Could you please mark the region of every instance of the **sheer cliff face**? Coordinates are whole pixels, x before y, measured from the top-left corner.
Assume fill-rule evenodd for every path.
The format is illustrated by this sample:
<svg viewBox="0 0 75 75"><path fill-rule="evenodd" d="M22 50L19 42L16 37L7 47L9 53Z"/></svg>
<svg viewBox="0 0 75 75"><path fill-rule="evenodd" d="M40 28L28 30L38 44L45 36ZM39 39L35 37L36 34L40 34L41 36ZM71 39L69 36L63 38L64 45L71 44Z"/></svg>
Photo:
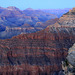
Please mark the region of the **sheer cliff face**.
<svg viewBox="0 0 75 75"><path fill-rule="evenodd" d="M75 43L72 48L69 49L67 59L70 64L75 67Z"/></svg>
<svg viewBox="0 0 75 75"><path fill-rule="evenodd" d="M68 16L67 13L64 17L64 15L60 18L58 22L53 25L49 26L45 29L41 31L35 33L27 34L23 34L13 37L12 39L0 40L0 62L1 60L0 65L0 73L3 75L8 75L6 74L11 75L53 75L54 72L57 72L61 70L62 69L61 66L61 61L64 60L67 55L68 49L72 46L75 41L75 29L74 25L75 26L73 21L72 21L73 23L71 23L73 26L65 24L66 22L63 21L67 21ZM70 15L70 19L72 17L73 19L72 20L75 18L74 15ZM63 25L64 24L66 25Z"/></svg>

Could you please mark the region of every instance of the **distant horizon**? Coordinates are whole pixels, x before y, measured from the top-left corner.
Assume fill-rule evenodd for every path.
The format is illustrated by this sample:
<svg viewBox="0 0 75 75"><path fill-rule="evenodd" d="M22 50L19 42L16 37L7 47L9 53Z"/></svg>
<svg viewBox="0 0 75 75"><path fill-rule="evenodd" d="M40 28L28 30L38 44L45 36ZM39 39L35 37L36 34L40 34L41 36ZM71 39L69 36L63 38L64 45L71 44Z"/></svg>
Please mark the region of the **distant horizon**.
<svg viewBox="0 0 75 75"><path fill-rule="evenodd" d="M57 0L8 0L4 1L6 0L1 0L0 2L0 6L4 8L6 8L10 6L13 6L18 8L22 10L29 8L36 9L60 9L71 8L75 7L75 0L61 0L63 1Z"/></svg>
<svg viewBox="0 0 75 75"><path fill-rule="evenodd" d="M47 8L40 9L29 8L34 10L43 10L44 9L44 10L53 9L57 10L62 9L60 10L65 9L73 9L71 8L48 8L46 9ZM30 9L28 8L22 9L18 8L20 7L12 6L4 7L0 6L0 7L5 8L11 7L15 7L21 10L23 10Z"/></svg>

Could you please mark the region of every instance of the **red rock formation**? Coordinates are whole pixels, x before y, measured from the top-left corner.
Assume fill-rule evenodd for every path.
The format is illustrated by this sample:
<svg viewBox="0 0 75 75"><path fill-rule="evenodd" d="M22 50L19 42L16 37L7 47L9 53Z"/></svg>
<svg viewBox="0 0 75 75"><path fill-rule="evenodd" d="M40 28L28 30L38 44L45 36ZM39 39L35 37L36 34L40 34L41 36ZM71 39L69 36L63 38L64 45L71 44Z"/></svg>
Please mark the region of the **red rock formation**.
<svg viewBox="0 0 75 75"><path fill-rule="evenodd" d="M57 72L61 70L62 69L61 66L61 61L64 60L67 55L67 53L68 49L72 46L75 41L75 30L74 23L73 21L73 26L68 25L68 22L67 25L63 26L63 24L59 24L63 21L62 20L61 18L65 18L66 16L68 17L68 15L62 17L61 17L57 23L54 24L56 25L49 26L45 29L41 31L35 33L27 34L23 34L13 37L12 39L0 40L0 75L53 75L54 72ZM64 24L66 23L63 20ZM65 19L66 20L68 18Z"/></svg>

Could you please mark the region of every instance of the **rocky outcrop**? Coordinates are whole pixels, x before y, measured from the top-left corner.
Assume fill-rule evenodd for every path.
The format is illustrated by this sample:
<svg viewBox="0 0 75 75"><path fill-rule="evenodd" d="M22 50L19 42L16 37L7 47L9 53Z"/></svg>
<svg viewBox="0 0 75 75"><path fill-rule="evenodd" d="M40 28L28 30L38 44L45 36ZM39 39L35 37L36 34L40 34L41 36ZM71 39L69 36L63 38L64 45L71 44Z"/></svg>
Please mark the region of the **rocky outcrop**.
<svg viewBox="0 0 75 75"><path fill-rule="evenodd" d="M72 48L69 49L67 59L70 64L75 67L75 43Z"/></svg>
<svg viewBox="0 0 75 75"><path fill-rule="evenodd" d="M49 26L45 29L41 31L39 31L35 33L26 34L22 34L17 36L12 37L14 38L4 40L0 40L0 62L1 60L0 64L1 66L0 71L1 75L54 75L52 74L57 75L57 71L58 73L61 69L62 71L61 61L64 61L68 53L68 49L75 43L75 28L73 24L73 26L69 25L62 26L64 25L62 24L63 25L59 24L63 21L64 22L62 18L60 22L60 18L59 21L53 25ZM65 18L64 14L62 17ZM66 15L67 17L69 16L67 15ZM67 19L66 17L65 21ZM75 18L74 16L73 18ZM61 75L61 72L60 73Z"/></svg>
<svg viewBox="0 0 75 75"><path fill-rule="evenodd" d="M62 67L64 71L64 74L67 75L75 75L75 44L69 49L68 54L65 61L62 63Z"/></svg>

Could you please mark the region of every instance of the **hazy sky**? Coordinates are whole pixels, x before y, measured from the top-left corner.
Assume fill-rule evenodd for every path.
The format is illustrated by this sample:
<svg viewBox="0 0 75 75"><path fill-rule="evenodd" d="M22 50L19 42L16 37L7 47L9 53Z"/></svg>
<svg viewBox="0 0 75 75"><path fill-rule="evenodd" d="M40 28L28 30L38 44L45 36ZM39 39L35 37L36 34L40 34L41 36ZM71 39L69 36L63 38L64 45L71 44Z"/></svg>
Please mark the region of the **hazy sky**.
<svg viewBox="0 0 75 75"><path fill-rule="evenodd" d="M54 9L58 9L61 8L59 9L66 8L71 8L75 7L75 0L0 0L0 6L2 7L15 6L23 10L24 9L28 8L39 9L52 9L50 8Z"/></svg>

